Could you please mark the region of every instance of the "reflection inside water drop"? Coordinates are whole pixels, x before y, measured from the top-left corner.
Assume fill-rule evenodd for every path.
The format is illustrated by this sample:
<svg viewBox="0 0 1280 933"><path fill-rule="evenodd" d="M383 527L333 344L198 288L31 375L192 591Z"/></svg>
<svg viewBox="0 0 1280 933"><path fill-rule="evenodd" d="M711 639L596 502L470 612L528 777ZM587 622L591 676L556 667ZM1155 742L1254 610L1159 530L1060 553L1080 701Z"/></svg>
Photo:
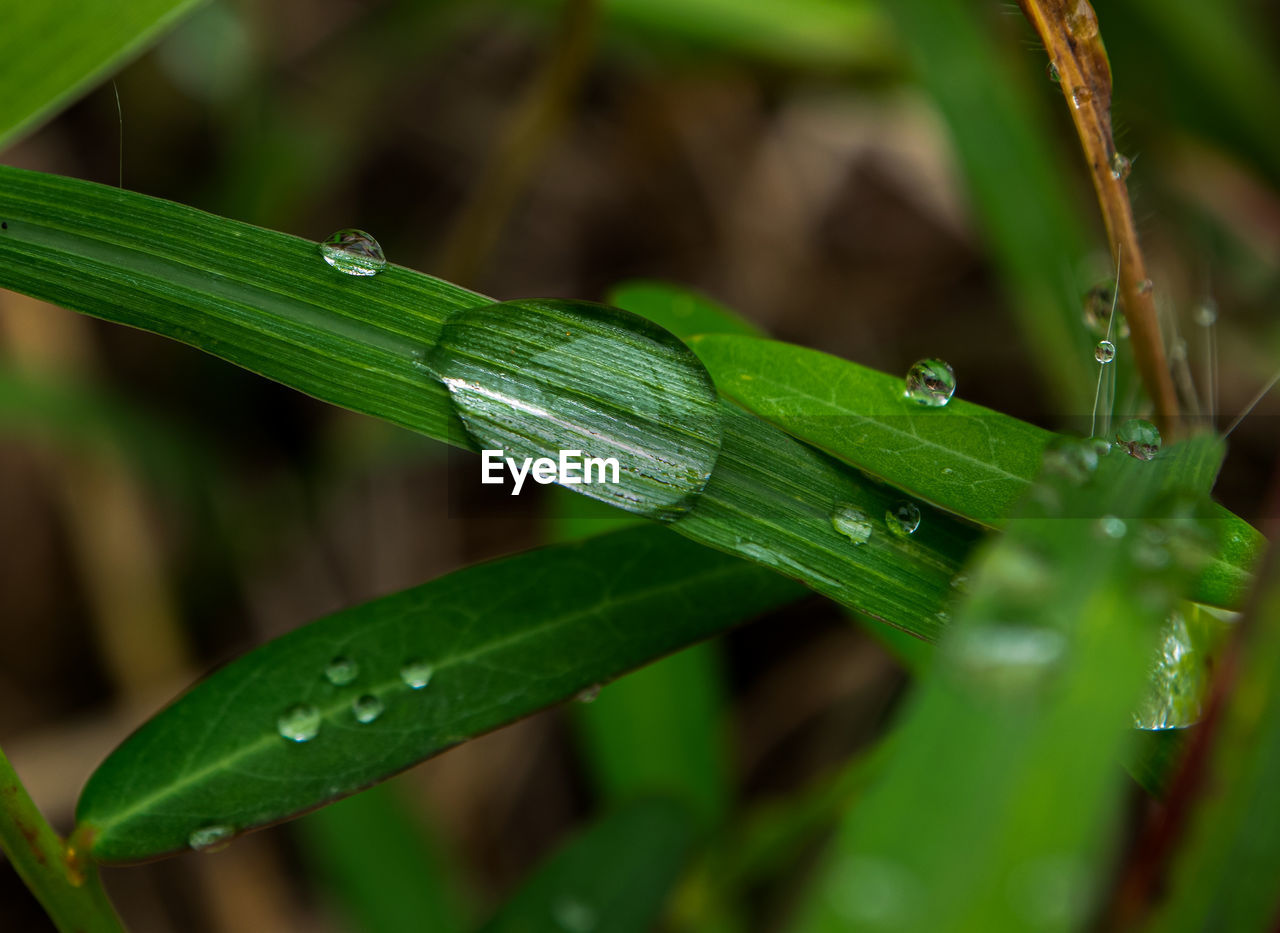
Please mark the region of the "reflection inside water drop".
<svg viewBox="0 0 1280 933"><path fill-rule="evenodd" d="M1162 438L1158 429L1150 422L1137 418L1127 420L1121 425L1116 434L1117 445L1134 458L1145 461L1151 461L1158 453L1162 444Z"/></svg>
<svg viewBox="0 0 1280 933"><path fill-rule="evenodd" d="M956 388L956 382L953 369L946 361L935 358L921 359L912 365L904 379L904 397L924 407L941 407L948 404Z"/></svg>
<svg viewBox="0 0 1280 933"><path fill-rule="evenodd" d="M901 537L911 536L918 528L921 521L921 511L913 502L903 501L887 510L885 516L886 525L891 533Z"/></svg>
<svg viewBox="0 0 1280 933"><path fill-rule="evenodd" d="M405 663L401 668L400 675L403 682L413 690L419 690L425 688L430 682L434 673L434 666L425 660L417 659Z"/></svg>
<svg viewBox="0 0 1280 933"><path fill-rule="evenodd" d="M328 264L339 271L352 276L372 276L382 271L386 265L386 258L380 245L369 233L353 228L348 228L336 232L320 244L321 255Z"/></svg>
<svg viewBox="0 0 1280 933"><path fill-rule="evenodd" d="M315 706L308 704L296 704L285 711L277 718L277 730L282 737L294 742L301 743L309 741L317 735L321 724L321 714Z"/></svg>

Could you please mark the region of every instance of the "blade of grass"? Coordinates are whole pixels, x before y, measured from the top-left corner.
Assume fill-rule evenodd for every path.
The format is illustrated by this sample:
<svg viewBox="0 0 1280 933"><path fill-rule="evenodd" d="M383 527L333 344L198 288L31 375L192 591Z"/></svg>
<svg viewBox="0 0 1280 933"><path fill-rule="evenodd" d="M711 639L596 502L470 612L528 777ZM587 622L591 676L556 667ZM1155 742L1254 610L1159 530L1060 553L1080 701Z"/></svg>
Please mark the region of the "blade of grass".
<svg viewBox="0 0 1280 933"><path fill-rule="evenodd" d="M482 933L574 933L601 929L614 933L643 933L652 929L660 917L669 891L689 856L694 833L686 813L672 802L661 798L639 801L604 817L546 861L483 929Z"/></svg>
<svg viewBox="0 0 1280 933"><path fill-rule="evenodd" d="M917 72L947 122L974 205L975 214L1007 282L1011 308L1047 384L1069 412L1083 411L1092 397L1090 373L1079 361L1087 358L1090 341L1080 323L1079 295L1074 292L1068 272L1086 251L1088 237L1070 191L1064 186L1064 161L1047 143L1053 138L1044 115L1027 92L1026 75L1016 68L982 23L982 10L963 0L884 0L882 7L890 14L911 54ZM984 326L996 332L999 323L990 320Z"/></svg>
<svg viewBox="0 0 1280 933"><path fill-rule="evenodd" d="M1226 663L1221 667L1208 727L1212 729L1208 766L1197 782L1199 793L1188 831L1172 869L1166 897L1145 929L1173 933L1214 929L1261 932L1274 929L1280 905L1275 879L1280 878L1280 805L1275 790L1280 780L1280 585L1280 552L1273 546L1250 607Z"/></svg>
<svg viewBox="0 0 1280 933"><path fill-rule="evenodd" d="M987 527L999 526L1027 490L1040 468L1045 449L1057 435L1013 418L956 398L944 410L924 409L904 402L902 380L814 350L753 337L710 335L690 339L690 345L710 371L720 392L788 433L929 503ZM1232 609L1238 606L1251 581L1251 571L1267 542L1253 527L1224 509L1216 508L1220 547L1192 596L1196 601Z"/></svg>
<svg viewBox="0 0 1280 933"><path fill-rule="evenodd" d="M1060 479L1046 485L976 566L973 592L938 651L937 662L905 713L883 779L849 815L795 929L807 931L862 929L1000 931L1081 928L1096 904L1115 839L1115 817L1124 787L1114 760L1126 743L1132 714L1141 694L1160 622L1175 603L1188 576L1182 567L1144 565L1137 553L1149 530L1187 530L1169 496L1206 494L1222 456L1222 443L1206 438L1180 446L1150 464L1124 457L1104 459L1095 478L1079 486ZM1133 517L1126 523L1067 515L1103 515L1125 506Z"/></svg>
<svg viewBox="0 0 1280 933"><path fill-rule="evenodd" d="M608 303L640 315L664 328L687 342L695 334L737 334L749 336L762 336L763 332L751 322L702 294L676 285L650 280L634 280L621 283L609 291Z"/></svg>
<svg viewBox="0 0 1280 933"><path fill-rule="evenodd" d="M797 596L798 587L760 569L681 541L655 527L642 527L468 568L407 591L332 615L265 644L209 676L136 732L91 775L76 810L79 829L100 861L130 861L180 850L196 841L260 827L352 793L466 739L519 718ZM289 711L313 713L317 736L300 742L286 738ZM350 683L333 683L326 672L334 658L347 658L358 666ZM382 711L367 725L357 720L357 701L369 696ZM404 667L421 661L415 690Z"/></svg>
<svg viewBox="0 0 1280 933"><path fill-rule="evenodd" d="M0 46L0 149L35 127L131 58L200 2L196 0L43 0L39 2L6 4Z"/></svg>
<svg viewBox="0 0 1280 933"><path fill-rule="evenodd" d="M482 296L397 266L359 280L337 273L320 260L314 243L215 217L180 205L88 183L0 166L0 284L96 316L168 335L327 401L389 420L433 437L467 445L445 389L424 364L439 339L445 319L461 310L490 303ZM932 638L942 627L935 614L977 533L936 513L927 513L925 531L907 540L879 533L866 546L854 546L832 526L833 509L849 506L877 520L896 501L894 494L730 405L722 405L723 440L715 474L691 512L672 526L683 535L791 575L834 599L921 637Z"/></svg>

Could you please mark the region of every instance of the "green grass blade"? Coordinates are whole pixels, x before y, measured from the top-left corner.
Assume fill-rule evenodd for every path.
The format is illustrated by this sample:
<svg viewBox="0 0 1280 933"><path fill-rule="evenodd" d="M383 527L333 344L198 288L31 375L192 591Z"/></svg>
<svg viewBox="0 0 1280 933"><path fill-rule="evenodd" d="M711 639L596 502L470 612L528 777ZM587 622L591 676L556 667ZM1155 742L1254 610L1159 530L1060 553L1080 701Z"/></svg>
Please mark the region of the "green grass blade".
<svg viewBox="0 0 1280 933"><path fill-rule="evenodd" d="M139 53L152 40L198 4L201 0L41 0L5 4L0 44L0 149L48 118L109 73Z"/></svg>
<svg viewBox="0 0 1280 933"><path fill-rule="evenodd" d="M1118 843L1113 827L1125 784L1114 761L1126 744L1133 711L1144 688L1160 622L1176 603L1187 575L1181 566L1156 568L1138 555L1151 530L1178 534L1177 507L1164 505L1173 490L1204 496L1221 460L1221 442L1201 438L1147 464L1125 457L1105 457L1096 478L1078 487L1061 481L1046 486L975 567L973 593L940 647L934 667L905 714L883 780L847 817L833 854L795 928L804 932L861 930L999 931L1080 929L1105 888L1108 857ZM1095 517L1113 510L1130 516L1120 535L1102 533Z"/></svg>
<svg viewBox="0 0 1280 933"><path fill-rule="evenodd" d="M77 820L92 837L92 855L106 861L137 860L184 849L199 830L243 831L287 818L356 791L453 745L561 700L796 596L798 588L771 574L681 541L654 527L643 527L468 568L413 589L329 616L262 646L209 676L129 738L92 775L77 806ZM278 730L278 717L301 703L320 713L319 735L309 741L289 741ZM329 663L340 656L359 665L351 683L337 686L326 677ZM403 664L420 660L432 667L428 684L411 690L401 675ZM358 723L353 702L366 695L378 698L384 710L372 723Z"/></svg>
<svg viewBox="0 0 1280 933"><path fill-rule="evenodd" d="M977 523L994 527L1010 514L1040 469L1044 451L1055 434L955 397L944 409L924 409L902 398L903 380L802 346L749 337L710 335L693 338L689 343L712 374L719 391L790 434L925 501ZM1193 598L1210 605L1236 607L1249 585L1251 572L1266 542L1254 528L1224 509L1216 509L1221 547L1201 579Z"/></svg>
<svg viewBox="0 0 1280 933"><path fill-rule="evenodd" d="M1223 667L1236 672L1215 736L1206 776L1198 784L1202 794L1168 884L1168 896L1147 929L1164 933L1219 930L1262 933L1274 929L1280 906L1276 881L1280 876L1280 800L1275 792L1280 783L1280 599L1280 562L1273 557L1243 629L1234 660Z"/></svg>
<svg viewBox="0 0 1280 933"><path fill-rule="evenodd" d="M482 928L482 933L586 933L597 930L613 933L645 933L655 927L670 890L690 854L694 832L686 811L663 798L640 801L604 817L556 853L533 875L489 923Z"/></svg>
<svg viewBox="0 0 1280 933"><path fill-rule="evenodd" d="M350 920L351 929L367 933L402 933L409 928L429 930L433 933L461 933L468 929L461 899L441 856L393 784L376 787L323 808L300 819L293 828L301 839L300 853L322 886L321 890L336 901L340 912Z"/></svg>
<svg viewBox="0 0 1280 933"><path fill-rule="evenodd" d="M97 316L170 336L327 401L389 420L436 438L465 443L445 389L424 364L441 337L445 320L461 310L490 303L482 296L398 266L361 279L337 274L318 257L315 243L216 217L176 204L84 182L0 166L0 285ZM877 523L898 496L731 405L722 405L723 438L715 474L692 510L672 526L687 537L776 569L845 604L922 637L933 638L942 626L936 616L976 534L936 512L927 512L925 530L908 541L878 532L866 546L854 546L831 526L832 509L852 504Z"/></svg>
<svg viewBox="0 0 1280 933"><path fill-rule="evenodd" d="M1093 384L1086 366L1091 341L1080 323L1079 297L1071 280L1071 272L1090 244L1072 191L1063 180L1077 157L1054 152L1049 140L1054 139L1043 109L1028 92L1026 68L1016 68L1008 48L995 41L983 18L999 12L995 6L977 6L964 0L884 0L881 5L895 23L923 84L937 104L949 128L978 220L1008 286L1011 309L1033 354L1034 364L1061 403L1079 411L1092 398ZM981 325L998 334L1002 322L992 320ZM1043 63L1034 65L1038 77Z"/></svg>

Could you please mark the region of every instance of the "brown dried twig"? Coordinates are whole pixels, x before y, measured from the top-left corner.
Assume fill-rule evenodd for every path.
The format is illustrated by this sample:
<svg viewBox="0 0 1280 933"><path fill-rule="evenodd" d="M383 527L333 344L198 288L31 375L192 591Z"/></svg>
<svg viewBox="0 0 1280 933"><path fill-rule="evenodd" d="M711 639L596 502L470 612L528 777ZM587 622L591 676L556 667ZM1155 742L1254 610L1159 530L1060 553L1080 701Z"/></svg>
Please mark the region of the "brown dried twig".
<svg viewBox="0 0 1280 933"><path fill-rule="evenodd" d="M1163 349L1152 291L1138 238L1125 182L1130 162L1115 149L1111 121L1112 74L1094 11L1088 0L1019 0L1022 10L1039 35L1050 56L1087 159L1110 242L1121 256L1118 283L1131 333L1131 344L1140 376L1154 403L1156 420L1166 435L1177 431L1179 404Z"/></svg>

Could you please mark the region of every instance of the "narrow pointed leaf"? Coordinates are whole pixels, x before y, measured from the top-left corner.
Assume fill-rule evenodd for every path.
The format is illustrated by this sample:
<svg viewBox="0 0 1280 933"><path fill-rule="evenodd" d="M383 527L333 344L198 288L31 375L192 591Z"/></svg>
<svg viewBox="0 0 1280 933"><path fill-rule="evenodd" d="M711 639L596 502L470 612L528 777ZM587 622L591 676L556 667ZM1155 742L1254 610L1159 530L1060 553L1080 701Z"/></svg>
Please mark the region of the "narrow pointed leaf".
<svg viewBox="0 0 1280 933"><path fill-rule="evenodd" d="M701 549L650 526L467 568L416 588L329 616L272 641L215 672L143 726L111 755L90 778L77 807L77 820L92 836L92 855L107 862L144 859L285 819L372 784L450 746L559 701L796 596L798 587L756 567ZM335 682L326 674L335 658L355 665Z"/></svg>
<svg viewBox="0 0 1280 933"><path fill-rule="evenodd" d="M664 798L640 800L603 818L548 859L484 928L481 933L560 933L598 930L613 933L644 933L653 929L662 913L669 893L691 853L695 827L681 807Z"/></svg>
<svg viewBox="0 0 1280 933"><path fill-rule="evenodd" d="M1045 449L1056 434L956 397L943 408L923 408L903 398L903 380L815 350L765 339L718 334L691 338L690 344L712 374L719 391L791 434L938 507L984 525L997 526L1009 515L1040 469ZM1193 598L1209 605L1237 607L1266 541L1252 526L1220 507L1216 511L1220 548L1201 580Z"/></svg>
<svg viewBox="0 0 1280 933"><path fill-rule="evenodd" d="M974 567L973 593L940 645L934 666L906 711L882 780L848 815L831 855L794 928L805 933L858 930L997 931L1083 929L1106 887L1105 870L1120 841L1115 818L1126 786L1115 759L1124 747L1155 649L1159 626L1187 585L1186 567L1149 561L1141 549L1151 541L1187 534L1188 546L1203 530L1182 511L1183 496L1204 496L1221 460L1221 443L1207 437L1170 450L1166 457L1146 464L1117 454L1104 459L1095 478L1079 486L1060 480L1045 485Z"/></svg>
<svg viewBox="0 0 1280 933"><path fill-rule="evenodd" d="M198 4L200 0L43 0L6 4L0 38L0 114L0 148L57 111L116 67L138 54L153 38Z"/></svg>

